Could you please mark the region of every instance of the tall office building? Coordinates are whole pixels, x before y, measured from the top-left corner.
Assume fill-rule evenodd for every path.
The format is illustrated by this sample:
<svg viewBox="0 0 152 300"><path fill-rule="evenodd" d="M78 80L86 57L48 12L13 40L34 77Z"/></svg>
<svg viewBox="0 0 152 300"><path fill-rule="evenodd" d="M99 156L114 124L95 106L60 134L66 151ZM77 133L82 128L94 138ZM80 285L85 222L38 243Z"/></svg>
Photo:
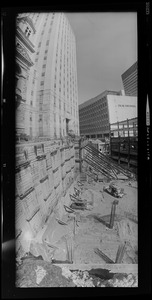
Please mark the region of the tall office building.
<svg viewBox="0 0 152 300"><path fill-rule="evenodd" d="M31 57L33 64L30 69L27 76L25 126L25 133L35 136L40 136L58 138L66 135L71 130L73 130L75 134L79 134L78 96L77 78L76 47L75 37L69 22L64 13L25 13L27 14L22 14L17 18L29 18L34 26L35 30L31 36L31 41L36 52L31 53ZM28 29L23 24L21 29L25 36L28 30L32 30L28 25Z"/></svg>
<svg viewBox="0 0 152 300"><path fill-rule="evenodd" d="M109 136L110 129L109 125L113 123L123 121L128 119L137 118L137 97L129 96L124 96L122 91L118 92L114 91L106 91L93 98L88 100L80 105L79 106L80 133L80 134L84 135L89 138L108 138Z"/></svg>
<svg viewBox="0 0 152 300"><path fill-rule="evenodd" d="M137 62L134 63L134 64L121 75L124 88L125 94L129 96L137 96L137 85L138 87L137 83L138 69Z"/></svg>

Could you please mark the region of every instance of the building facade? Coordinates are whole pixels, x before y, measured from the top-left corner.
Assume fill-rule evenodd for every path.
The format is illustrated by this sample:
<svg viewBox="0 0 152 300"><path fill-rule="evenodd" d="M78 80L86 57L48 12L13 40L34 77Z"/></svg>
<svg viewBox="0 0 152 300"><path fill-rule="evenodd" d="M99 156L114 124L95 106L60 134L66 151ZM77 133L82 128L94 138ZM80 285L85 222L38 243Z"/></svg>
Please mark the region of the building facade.
<svg viewBox="0 0 152 300"><path fill-rule="evenodd" d="M15 73L16 79L16 88L15 92L16 102L16 130L18 134L25 133L25 129L29 116L31 113L32 109L29 104L27 100L27 97L28 83L30 71L34 64L34 63L31 58L33 53L35 52L33 43L32 42L32 36L33 36L35 32L35 28L32 21L29 17L25 16L21 16L16 19L16 75ZM31 127L32 126L30 122L30 126L29 131Z"/></svg>
<svg viewBox="0 0 152 300"><path fill-rule="evenodd" d="M134 63L134 64L121 75L124 88L125 94L125 95L132 96L137 96L138 88L137 82L138 70L137 62Z"/></svg>
<svg viewBox="0 0 152 300"><path fill-rule="evenodd" d="M35 51L32 55L32 59L34 64L31 69L27 81L27 85L26 102L29 107L29 115L25 122L25 133L35 136L44 137L59 138L65 136L71 130L77 135L79 135L78 95L77 78L76 49L76 43L74 34L69 22L64 13L55 13L33 13L23 14L19 17L26 17L30 18L34 25L35 31L32 37L32 42L35 47Z"/></svg>
<svg viewBox="0 0 152 300"><path fill-rule="evenodd" d="M108 138L110 131L110 124L113 123L137 117L137 97L124 96L122 92L109 91L105 91L97 96L85 102L79 106L80 134L85 136L89 138Z"/></svg>

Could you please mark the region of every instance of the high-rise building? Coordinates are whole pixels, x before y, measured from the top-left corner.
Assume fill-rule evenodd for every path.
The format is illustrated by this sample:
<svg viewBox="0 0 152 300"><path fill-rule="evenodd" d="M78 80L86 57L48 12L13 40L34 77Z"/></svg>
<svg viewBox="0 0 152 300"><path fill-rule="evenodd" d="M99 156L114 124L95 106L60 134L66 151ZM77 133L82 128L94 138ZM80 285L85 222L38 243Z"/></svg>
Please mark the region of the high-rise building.
<svg viewBox="0 0 152 300"><path fill-rule="evenodd" d="M125 92L126 95L131 96L137 96L137 83L138 69L137 62L134 63L134 64L121 75L124 88Z"/></svg>
<svg viewBox="0 0 152 300"><path fill-rule="evenodd" d="M25 121L25 133L35 136L58 138L66 135L71 130L78 135L79 133L78 97L77 76L76 51L76 43L74 34L67 18L64 13L55 13L31 13L21 14L19 17L29 18L33 24L35 31L32 36L32 41L35 51L31 56L31 58L34 64L30 69L27 80L26 103L28 112ZM26 35L25 30L23 27L24 35Z"/></svg>
<svg viewBox="0 0 152 300"><path fill-rule="evenodd" d="M35 52L33 42L32 44L31 38L35 33L35 28L31 19L27 16L21 16L17 18L16 23L16 79L16 88L15 92L16 102L16 130L18 134L25 133L25 127L28 122L27 121L28 117L32 115L32 110L27 99L27 95L28 81L29 75L34 64L31 58L33 53ZM29 125L27 129L27 130L32 131L31 129L32 125L32 121L29 120Z"/></svg>
<svg viewBox="0 0 152 300"><path fill-rule="evenodd" d="M137 97L129 96L124 96L122 92L109 91L105 91L94 98L88 100L80 105L79 106L80 134L84 135L89 138L102 138L109 137L110 128L109 125L113 123L118 122L129 119L136 118L137 116Z"/></svg>

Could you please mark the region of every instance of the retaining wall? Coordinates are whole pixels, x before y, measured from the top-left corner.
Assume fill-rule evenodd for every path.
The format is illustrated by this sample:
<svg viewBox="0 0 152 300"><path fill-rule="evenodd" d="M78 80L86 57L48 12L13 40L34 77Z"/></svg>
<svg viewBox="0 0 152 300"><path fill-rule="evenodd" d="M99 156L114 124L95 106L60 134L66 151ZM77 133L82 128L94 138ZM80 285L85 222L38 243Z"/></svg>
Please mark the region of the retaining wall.
<svg viewBox="0 0 152 300"><path fill-rule="evenodd" d="M62 195L65 195L67 190L77 175L78 171L78 162L74 163L77 157L77 145L71 143L69 146L57 145L53 144L50 141L34 144L16 145L16 193L15 197L16 201L16 214L15 218L16 222L16 251L17 255L21 256L28 251L30 240L36 237L38 233L45 225L48 218L55 208Z"/></svg>

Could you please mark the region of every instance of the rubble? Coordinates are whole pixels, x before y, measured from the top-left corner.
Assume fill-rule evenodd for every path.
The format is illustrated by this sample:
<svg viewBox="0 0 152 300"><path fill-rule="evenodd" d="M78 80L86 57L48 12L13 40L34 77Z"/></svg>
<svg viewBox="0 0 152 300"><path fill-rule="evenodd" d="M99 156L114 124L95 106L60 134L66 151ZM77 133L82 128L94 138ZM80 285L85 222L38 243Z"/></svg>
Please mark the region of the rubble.
<svg viewBox="0 0 152 300"><path fill-rule="evenodd" d="M137 276L136 276L132 274L128 274L126 277L125 275L123 279L121 279L117 278L113 280L109 280L109 282L108 282L110 287L138 287L138 280ZM102 285L101 286L102 288Z"/></svg>
<svg viewBox="0 0 152 300"><path fill-rule="evenodd" d="M132 274L116 274L110 273L106 270L99 269L87 271L75 270L77 271L72 271L68 268L64 266L63 268L62 266L62 275L68 278L72 279L72 280L77 287L138 287L138 280L136 275Z"/></svg>
<svg viewBox="0 0 152 300"><path fill-rule="evenodd" d="M86 271L83 272L78 270L79 271L73 271L73 272L68 269L69 268L63 267L62 270L62 275L66 277L67 278L73 279L72 280L77 287L95 287L92 281L92 278L90 277L88 272Z"/></svg>

